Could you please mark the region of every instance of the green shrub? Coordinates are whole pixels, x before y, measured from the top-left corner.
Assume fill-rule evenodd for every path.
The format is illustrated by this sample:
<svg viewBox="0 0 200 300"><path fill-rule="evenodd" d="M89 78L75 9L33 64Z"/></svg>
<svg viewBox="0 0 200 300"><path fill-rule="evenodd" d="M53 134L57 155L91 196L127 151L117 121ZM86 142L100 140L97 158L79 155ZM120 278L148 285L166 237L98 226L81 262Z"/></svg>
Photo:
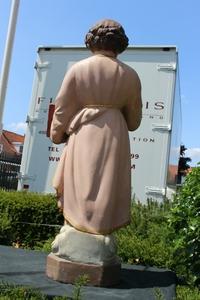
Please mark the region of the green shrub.
<svg viewBox="0 0 200 300"><path fill-rule="evenodd" d="M200 300L200 293L199 289L186 286L177 286L176 291L177 297L176 295L176 300Z"/></svg>
<svg viewBox="0 0 200 300"><path fill-rule="evenodd" d="M200 167L192 169L192 172L188 175L184 184L178 195L175 197L169 220L171 228L173 231L173 240L174 252L173 259L174 267L178 273L184 277L191 282L196 284L200 284Z"/></svg>
<svg viewBox="0 0 200 300"><path fill-rule="evenodd" d="M170 267L171 265L172 248L169 239L169 230L167 222L168 217L171 204L168 200L160 204L152 201L149 201L146 206L139 203L133 203L131 213L131 221L130 225L124 228L119 230L116 234L118 245L118 255L122 258L123 262L133 263L133 264L137 263L161 267Z"/></svg>
<svg viewBox="0 0 200 300"><path fill-rule="evenodd" d="M43 295L38 291L35 289L34 289L27 287L17 286L13 284L3 283L4 282L0 283L0 299L5 300L11 300L15 299L22 300L26 299L27 300L47 300L47 297Z"/></svg>
<svg viewBox="0 0 200 300"><path fill-rule="evenodd" d="M51 252L52 245L51 247L53 240L54 242L55 236L54 236L52 237L51 237L47 240L43 242L39 242L35 243L34 248L34 250L37 250L49 253L50 252Z"/></svg>
<svg viewBox="0 0 200 300"><path fill-rule="evenodd" d="M49 299L49 298L41 293L35 289L29 287L17 286L13 284L10 284L1 282L0 285L0 300L15 300L13 299L22 300L45 300ZM174 300L200 300L200 292L197 288L193 288L185 286L177 286L176 292L177 296ZM55 296L50 299L54 300L65 300L70 299L77 300L82 299L80 292L80 288L83 286L81 284L79 287L77 282L75 286L74 285L73 295L72 297L62 296ZM154 289L155 299L163 299L162 292L158 289Z"/></svg>
<svg viewBox="0 0 200 300"><path fill-rule="evenodd" d="M25 192L9 192L1 190L0 193L0 244L10 245L15 242L21 246L27 247L32 247L38 242L42 242L54 236L58 232L59 228L52 226L44 226L47 225L62 225L64 221L62 215L59 211L57 207L56 199L51 195L47 195ZM27 224L32 223L34 224Z"/></svg>
<svg viewBox="0 0 200 300"><path fill-rule="evenodd" d="M85 275L82 276L79 276L76 280L74 284L73 293L72 297L66 296L55 296L49 297L43 294L35 288L33 288L26 286L21 286L10 283L4 282L0 282L0 300L46 300L50 299L55 300L70 300L68 299L75 300L81 300L82 298L82 286L88 283L88 277Z"/></svg>

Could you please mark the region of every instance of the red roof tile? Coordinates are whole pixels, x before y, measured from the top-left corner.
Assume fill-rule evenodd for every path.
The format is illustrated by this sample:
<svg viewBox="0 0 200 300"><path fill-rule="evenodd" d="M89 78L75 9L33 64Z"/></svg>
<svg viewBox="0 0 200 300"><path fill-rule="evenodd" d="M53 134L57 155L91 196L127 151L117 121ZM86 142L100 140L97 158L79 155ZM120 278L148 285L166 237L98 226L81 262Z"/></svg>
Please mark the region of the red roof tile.
<svg viewBox="0 0 200 300"><path fill-rule="evenodd" d="M25 136L23 135L18 134L10 131L4 130L3 131L3 132L6 138L11 142L16 142L23 143L24 141Z"/></svg>
<svg viewBox="0 0 200 300"><path fill-rule="evenodd" d="M11 155L19 155L20 153L18 152L13 144L14 143L19 143L23 144L24 142L24 136L16 133L5 130L4 129L1 136L0 134L0 143L2 146L2 152Z"/></svg>

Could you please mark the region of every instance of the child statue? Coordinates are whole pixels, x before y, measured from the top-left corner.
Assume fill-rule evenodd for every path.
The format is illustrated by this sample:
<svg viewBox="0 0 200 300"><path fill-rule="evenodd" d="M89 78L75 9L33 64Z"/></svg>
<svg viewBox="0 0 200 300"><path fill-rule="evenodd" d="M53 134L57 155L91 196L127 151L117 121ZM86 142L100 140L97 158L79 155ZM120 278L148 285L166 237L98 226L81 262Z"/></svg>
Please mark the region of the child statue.
<svg viewBox="0 0 200 300"><path fill-rule="evenodd" d="M130 149L128 131L136 130L140 124L142 108L141 93L141 83L138 75L134 69L118 60L117 56L128 47L128 39L123 28L118 22L106 19L93 26L86 35L85 41L86 45L91 51L93 55L74 64L66 74L55 102L55 110L52 122L50 137L55 144L66 143L59 165L54 178L54 187L56 188L60 206L63 211L64 218L69 225L59 234L69 240L68 232L74 232L70 235L75 237L75 232L80 235L83 243L84 235L96 241L87 244L93 244L92 248L100 248L106 251L110 249L111 256L104 253L102 262L90 259L81 263L112 265L114 252L116 251L111 233L115 230L130 223L131 189L131 172ZM59 244L59 237L54 244L54 254L69 259L69 255L64 255ZM71 261L81 261L80 254L78 259L71 259ZM100 239L104 244L103 249L100 245ZM93 245L98 239L98 246ZM66 253L70 249L64 248ZM104 261L110 259L109 263Z"/></svg>

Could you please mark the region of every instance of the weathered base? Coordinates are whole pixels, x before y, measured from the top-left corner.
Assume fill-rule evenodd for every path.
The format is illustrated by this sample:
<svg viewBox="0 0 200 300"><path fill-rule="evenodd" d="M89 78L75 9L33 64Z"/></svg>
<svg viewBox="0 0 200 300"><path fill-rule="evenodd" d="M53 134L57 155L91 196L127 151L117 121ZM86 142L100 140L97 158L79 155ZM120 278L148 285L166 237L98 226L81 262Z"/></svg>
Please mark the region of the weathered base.
<svg viewBox="0 0 200 300"><path fill-rule="evenodd" d="M75 283L78 277L82 275L87 275L88 279L87 285L94 286L100 286L104 287L111 286L115 285L119 283L120 279L121 264L117 263L112 265L103 265L85 264L76 262L72 262L61 258L53 254L49 254L47 258L46 272L47 276L54 280L59 281L65 283Z"/></svg>

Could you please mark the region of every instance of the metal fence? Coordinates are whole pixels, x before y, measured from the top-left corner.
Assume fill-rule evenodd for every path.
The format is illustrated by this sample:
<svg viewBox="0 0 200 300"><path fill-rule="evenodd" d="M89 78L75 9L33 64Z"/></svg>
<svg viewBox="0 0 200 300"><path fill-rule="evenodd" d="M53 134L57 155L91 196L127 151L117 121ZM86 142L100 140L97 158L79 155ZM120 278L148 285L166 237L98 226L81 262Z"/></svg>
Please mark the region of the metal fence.
<svg viewBox="0 0 200 300"><path fill-rule="evenodd" d="M4 153L1 153L0 156L0 188L2 188L8 190L17 190L18 180L18 174L20 170L21 156L14 156L8 155Z"/></svg>

